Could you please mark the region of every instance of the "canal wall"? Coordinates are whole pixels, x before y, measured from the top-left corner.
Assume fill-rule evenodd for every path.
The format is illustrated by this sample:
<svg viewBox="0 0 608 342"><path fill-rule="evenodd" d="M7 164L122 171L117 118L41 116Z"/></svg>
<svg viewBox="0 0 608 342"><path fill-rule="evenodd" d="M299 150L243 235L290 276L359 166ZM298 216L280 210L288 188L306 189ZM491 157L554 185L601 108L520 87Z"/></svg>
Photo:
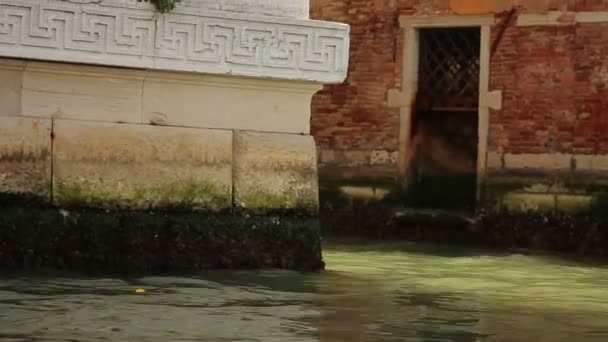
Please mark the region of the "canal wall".
<svg viewBox="0 0 608 342"><path fill-rule="evenodd" d="M328 85L313 98L312 133L317 141L324 231L339 234L361 234L380 236L392 230L396 215L410 207L419 207L426 222L429 215L440 221L454 221L472 231L470 236L461 229L450 237L467 236L471 240L528 247L540 245L533 241L552 240L544 247L576 252L590 234L598 242L595 252L601 253L606 240L598 231L590 233L591 221L603 221L597 214L605 204L605 163L608 157L606 138L606 59L602 57L608 42L605 32L608 24L608 8L604 2L572 1L434 1L428 0L397 2L384 1L356 4L344 1L312 0L311 5L312 17L352 24L352 54L347 81L338 85ZM474 131L476 164L473 172L459 172L464 160L456 147L455 139L429 143L423 151L443 167L432 171L420 190L411 184L418 182L415 143L421 137L419 107L416 100L425 85L419 82L422 31L436 29L445 34L435 51L451 46L447 35L465 27L477 28L476 35L469 41L479 45L478 80L471 77L469 85L477 89L476 121L468 126ZM409 231L411 236L424 235L421 222L413 223L409 220L394 233ZM464 124L463 107L449 115ZM448 131L466 132L444 119ZM444 211L456 212L449 220ZM561 229L567 221L573 228ZM428 215L428 209L442 209Z"/></svg>
<svg viewBox="0 0 608 342"><path fill-rule="evenodd" d="M80 1L64 0L0 0L0 39L0 198L3 204L0 228L0 267L93 265L97 269L118 268L121 263L131 270L176 270L215 267L276 267L317 269L322 267L318 221L318 191L316 150L309 123L311 98L322 84L343 81L348 64L349 29L348 25L308 20L308 2L190 0L179 3L171 13L160 14L150 2L123 0ZM186 259L167 257L184 250L190 251ZM167 256L163 260L149 255L156 252ZM63 254L63 248L79 252Z"/></svg>

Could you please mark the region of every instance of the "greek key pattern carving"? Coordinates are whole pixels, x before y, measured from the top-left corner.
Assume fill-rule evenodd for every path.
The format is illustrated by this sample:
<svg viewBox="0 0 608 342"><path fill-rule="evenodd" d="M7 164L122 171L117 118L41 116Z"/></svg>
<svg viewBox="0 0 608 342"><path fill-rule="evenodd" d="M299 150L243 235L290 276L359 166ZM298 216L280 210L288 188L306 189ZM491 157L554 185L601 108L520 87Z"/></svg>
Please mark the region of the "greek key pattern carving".
<svg viewBox="0 0 608 342"><path fill-rule="evenodd" d="M330 83L340 82L345 78L348 64L349 30L348 25L307 20L253 16L204 11L182 6L172 13L160 14L148 3L135 0L0 0L0 56L163 70L307 80Z"/></svg>

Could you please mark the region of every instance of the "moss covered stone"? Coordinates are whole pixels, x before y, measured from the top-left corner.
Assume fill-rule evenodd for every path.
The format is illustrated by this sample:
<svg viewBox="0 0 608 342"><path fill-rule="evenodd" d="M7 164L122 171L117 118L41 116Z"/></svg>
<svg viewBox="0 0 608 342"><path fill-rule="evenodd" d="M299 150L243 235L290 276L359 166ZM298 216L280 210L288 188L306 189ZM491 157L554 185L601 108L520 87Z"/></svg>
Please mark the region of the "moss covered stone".
<svg viewBox="0 0 608 342"><path fill-rule="evenodd" d="M284 212L266 216L199 213L139 212L82 210L68 211L51 208L2 207L0 211L0 269L54 268L98 272L129 272L158 273L191 272L206 269L280 268L302 270L318 270L324 267L321 254L319 222L316 217L295 212Z"/></svg>
<svg viewBox="0 0 608 342"><path fill-rule="evenodd" d="M308 196L300 196L296 197L285 194L275 194L262 191L255 193L250 193L245 196L240 197L238 200L239 209L253 211L258 213L262 213L270 211L283 210L297 210L303 212L315 213L318 211L316 199L316 194L314 197Z"/></svg>
<svg viewBox="0 0 608 342"><path fill-rule="evenodd" d="M296 209L317 211L318 205L318 188L316 164L315 160L316 154L314 139L310 136L303 136L288 134L272 133L235 132L234 143L233 194L237 207L258 212L271 211L278 209Z"/></svg>
<svg viewBox="0 0 608 342"><path fill-rule="evenodd" d="M54 120L53 168L53 200L56 205L67 206L138 209L161 209L179 207L190 209L230 209L232 202L232 132L206 129L128 124L120 124L63 120Z"/></svg>
<svg viewBox="0 0 608 342"><path fill-rule="evenodd" d="M51 120L17 117L0 117L0 194L31 195L50 200L51 164Z"/></svg>
<svg viewBox="0 0 608 342"><path fill-rule="evenodd" d="M321 181L321 220L324 234L334 236L358 236L370 238L400 238L405 240L494 246L499 249L526 249L601 256L608 256L608 193L602 188L569 188L562 184L535 182L522 183L505 181L486 183L482 189L482 197L475 211L439 210L412 207L411 195L407 188L395 181L382 181L373 180L342 181ZM349 184L377 188L391 189L390 194L379 200L363 200L349 197L339 190ZM540 183L544 186L532 186Z"/></svg>
<svg viewBox="0 0 608 342"><path fill-rule="evenodd" d="M54 185L53 190L54 202L63 206L89 206L107 208L119 207L133 209L166 208L187 208L191 210L201 209L214 210L219 210L230 208L231 204L230 190L207 182L192 180L166 183L154 186L121 185L120 183L108 184L96 183L88 181L73 182L57 181Z"/></svg>

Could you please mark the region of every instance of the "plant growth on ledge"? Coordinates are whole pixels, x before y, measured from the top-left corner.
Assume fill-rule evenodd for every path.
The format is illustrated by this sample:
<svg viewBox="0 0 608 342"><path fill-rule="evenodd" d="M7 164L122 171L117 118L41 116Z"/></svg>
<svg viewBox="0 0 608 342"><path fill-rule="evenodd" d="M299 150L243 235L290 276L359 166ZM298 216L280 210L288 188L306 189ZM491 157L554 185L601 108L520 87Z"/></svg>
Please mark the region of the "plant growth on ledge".
<svg viewBox="0 0 608 342"><path fill-rule="evenodd" d="M152 1L160 12L163 13L169 12L175 8L176 3L180 1L181 0L152 0Z"/></svg>

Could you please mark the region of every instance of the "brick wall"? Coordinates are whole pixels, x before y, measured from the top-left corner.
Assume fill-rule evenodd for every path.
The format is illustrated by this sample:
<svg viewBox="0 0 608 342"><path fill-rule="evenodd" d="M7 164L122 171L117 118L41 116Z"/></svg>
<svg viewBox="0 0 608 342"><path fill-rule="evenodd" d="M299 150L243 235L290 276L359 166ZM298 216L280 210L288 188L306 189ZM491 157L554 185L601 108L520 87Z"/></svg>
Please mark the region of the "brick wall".
<svg viewBox="0 0 608 342"><path fill-rule="evenodd" d="M503 90L503 110L491 113L490 150L508 153L570 153L575 154L608 153L608 59L604 58L608 52L608 24L595 23L560 26L510 27L491 63L491 89Z"/></svg>
<svg viewBox="0 0 608 342"><path fill-rule="evenodd" d="M507 30L491 63L491 90L501 90L503 94L503 110L491 112L489 151L493 153L522 153L601 154L608 153L608 59L602 56L608 55L608 23L568 23L573 14L567 14L560 18L564 25L519 27L512 23ZM398 88L401 82L402 34L398 22L398 15L446 14L451 12L449 0L311 0L312 17L350 23L352 28L349 77L344 84L327 86L314 97L313 105L312 129L320 151L321 177L337 169L351 171L336 173L342 176L396 176L398 172L396 153L399 149L399 110L387 106L387 91L392 88ZM520 12L556 10L581 11L608 11L608 0L575 0L527 1L519 0ZM503 17L505 13L497 13L497 17Z"/></svg>
<svg viewBox="0 0 608 342"><path fill-rule="evenodd" d="M327 174L343 176L344 173L334 173L338 169L350 168L349 175L370 177L397 176L397 154L399 150L399 109L387 107L387 90L400 85L402 49L403 41L398 22L399 13L405 12L428 13L433 12L444 13L449 10L449 2L438 0L312 0L311 5L312 17L348 23L351 25L351 44L349 77L344 84L327 86L314 97L312 109L312 131L320 151L321 175Z"/></svg>

